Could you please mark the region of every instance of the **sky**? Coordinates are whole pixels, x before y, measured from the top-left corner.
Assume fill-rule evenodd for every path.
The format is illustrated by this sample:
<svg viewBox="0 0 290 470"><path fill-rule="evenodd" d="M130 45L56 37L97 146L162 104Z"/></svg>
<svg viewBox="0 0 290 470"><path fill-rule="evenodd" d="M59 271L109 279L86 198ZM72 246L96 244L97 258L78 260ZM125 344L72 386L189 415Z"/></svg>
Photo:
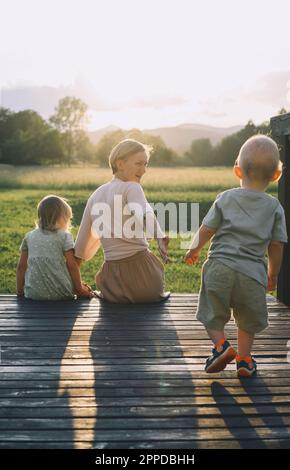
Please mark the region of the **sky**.
<svg viewBox="0 0 290 470"><path fill-rule="evenodd" d="M47 118L52 114L59 99L67 95L77 96L88 104L91 130L111 125L127 128L134 127L145 129L191 123L199 123L222 127L244 124L251 118L257 123L267 120L283 106L290 110L290 49L289 30L290 2L286 0L218 0L0 0L0 105L16 110L34 109Z"/></svg>

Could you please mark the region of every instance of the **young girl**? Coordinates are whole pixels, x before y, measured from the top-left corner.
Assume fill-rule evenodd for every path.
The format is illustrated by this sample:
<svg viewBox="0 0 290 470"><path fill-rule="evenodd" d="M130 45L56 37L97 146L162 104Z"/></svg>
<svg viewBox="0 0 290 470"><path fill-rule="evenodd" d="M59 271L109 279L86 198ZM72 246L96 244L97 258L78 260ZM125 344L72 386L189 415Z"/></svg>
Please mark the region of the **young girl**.
<svg viewBox="0 0 290 470"><path fill-rule="evenodd" d="M74 257L74 244L72 236L69 231L72 214L72 209L63 198L53 195L49 195L42 199L38 205L38 218L37 227L33 230L25 235L20 248L21 252L20 259L17 268L17 295L36 300L52 300L73 299L76 295L82 297L92 297L92 293L89 287L81 281L80 271Z"/></svg>

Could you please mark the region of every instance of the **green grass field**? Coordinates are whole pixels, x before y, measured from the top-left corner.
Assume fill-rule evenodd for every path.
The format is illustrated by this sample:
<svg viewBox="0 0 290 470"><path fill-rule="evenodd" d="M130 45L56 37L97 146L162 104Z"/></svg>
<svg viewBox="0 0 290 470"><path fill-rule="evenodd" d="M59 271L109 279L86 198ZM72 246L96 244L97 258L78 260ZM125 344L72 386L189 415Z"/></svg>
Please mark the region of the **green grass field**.
<svg viewBox="0 0 290 470"><path fill-rule="evenodd" d="M110 171L93 167L87 168L40 168L22 167L14 168L7 165L0 167L0 208L1 218L0 269L0 293L15 293L15 272L19 254L19 247L24 234L34 228L37 204L41 198L48 194L53 193L67 198L73 209L74 216L72 234L76 235L86 201L95 188L112 177ZM152 168L145 174L143 186L149 202L188 202L200 203L200 219L204 216L215 198L217 192L238 185L229 168L197 168L193 169L187 168L170 169ZM206 249L204 249L199 263L193 267L189 267L182 262L185 251L180 248L180 239L171 239L170 250L171 263L165 266L167 289L173 292L197 292L200 284L200 269L206 255ZM95 274L103 262L103 257L101 249L95 257L82 267L82 276L84 280L93 286ZM152 241L151 246L153 252L157 253L156 242ZM269 191L275 196L276 187L272 186Z"/></svg>

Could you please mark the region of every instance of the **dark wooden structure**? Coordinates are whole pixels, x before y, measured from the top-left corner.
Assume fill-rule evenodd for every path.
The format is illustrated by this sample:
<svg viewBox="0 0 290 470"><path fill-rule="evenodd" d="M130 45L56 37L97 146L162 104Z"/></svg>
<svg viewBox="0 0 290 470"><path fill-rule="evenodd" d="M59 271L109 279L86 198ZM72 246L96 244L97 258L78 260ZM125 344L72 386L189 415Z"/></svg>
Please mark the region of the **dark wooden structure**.
<svg viewBox="0 0 290 470"><path fill-rule="evenodd" d="M280 150L281 159L283 163L283 175L279 182L278 191L279 199L284 208L286 217L288 236L290 236L290 113L274 116L271 120L271 126L273 138L275 139L279 146ZM278 284L277 295L279 300L289 306L290 306L290 243L285 244L283 261Z"/></svg>
<svg viewBox="0 0 290 470"><path fill-rule="evenodd" d="M17 299L14 295L0 295L0 335L1 353L0 376L0 448L141 448L290 448L290 365L287 360L290 335L290 309L269 297L270 327L258 336L253 350L259 366L256 378L239 380L236 375L235 365L231 363L223 373L210 376L204 372L204 362L212 346L202 326L195 318L197 295L177 294L162 304L138 305L108 305L95 299L71 302L37 302ZM236 330L232 321L227 328L229 338L235 343Z"/></svg>

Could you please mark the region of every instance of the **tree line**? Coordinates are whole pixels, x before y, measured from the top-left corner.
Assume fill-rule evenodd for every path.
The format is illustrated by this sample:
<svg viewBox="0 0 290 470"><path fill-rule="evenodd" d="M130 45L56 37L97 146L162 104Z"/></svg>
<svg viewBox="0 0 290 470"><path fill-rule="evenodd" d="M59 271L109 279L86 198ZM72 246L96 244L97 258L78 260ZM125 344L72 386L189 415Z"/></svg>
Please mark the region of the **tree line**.
<svg viewBox="0 0 290 470"><path fill-rule="evenodd" d="M0 108L0 163L16 165L41 165L60 164L69 165L77 161L88 162L93 155L93 148L84 129L84 124L86 120L87 107L85 103L78 99L73 97L64 97L59 103L55 110L55 114L46 121L36 112L31 110L26 110L18 112L12 112L10 109Z"/></svg>
<svg viewBox="0 0 290 470"><path fill-rule="evenodd" d="M236 158L241 145L250 137L258 133L269 135L271 132L269 122L265 122L257 126L251 120L239 131L223 138L218 144L213 146L209 138L195 139L188 150L182 156L167 146L161 137L147 134L142 132L138 129L112 131L104 135L96 145L92 143L84 129L87 121L87 105L77 98L73 97L66 97L60 100L54 114L46 122L37 112L30 110L15 112L5 108L0 108L0 163L15 165L49 165L53 164L70 165L77 163L87 164L92 163L102 166L108 166L108 156L113 146L125 138L133 138L153 147L150 160L150 166L174 167L179 166L232 166ZM283 107L278 114L283 114L287 112Z"/></svg>
<svg viewBox="0 0 290 470"><path fill-rule="evenodd" d="M269 121L265 121L259 125L255 125L253 121L249 120L245 126L237 132L234 133L225 137L218 143L214 147L211 143L210 139L198 139L193 141L189 150L183 155L184 165L201 166L232 166L237 158L240 148L247 139L257 134L262 134L271 136L271 129ZM286 114L287 112L285 108L281 108L277 114Z"/></svg>

